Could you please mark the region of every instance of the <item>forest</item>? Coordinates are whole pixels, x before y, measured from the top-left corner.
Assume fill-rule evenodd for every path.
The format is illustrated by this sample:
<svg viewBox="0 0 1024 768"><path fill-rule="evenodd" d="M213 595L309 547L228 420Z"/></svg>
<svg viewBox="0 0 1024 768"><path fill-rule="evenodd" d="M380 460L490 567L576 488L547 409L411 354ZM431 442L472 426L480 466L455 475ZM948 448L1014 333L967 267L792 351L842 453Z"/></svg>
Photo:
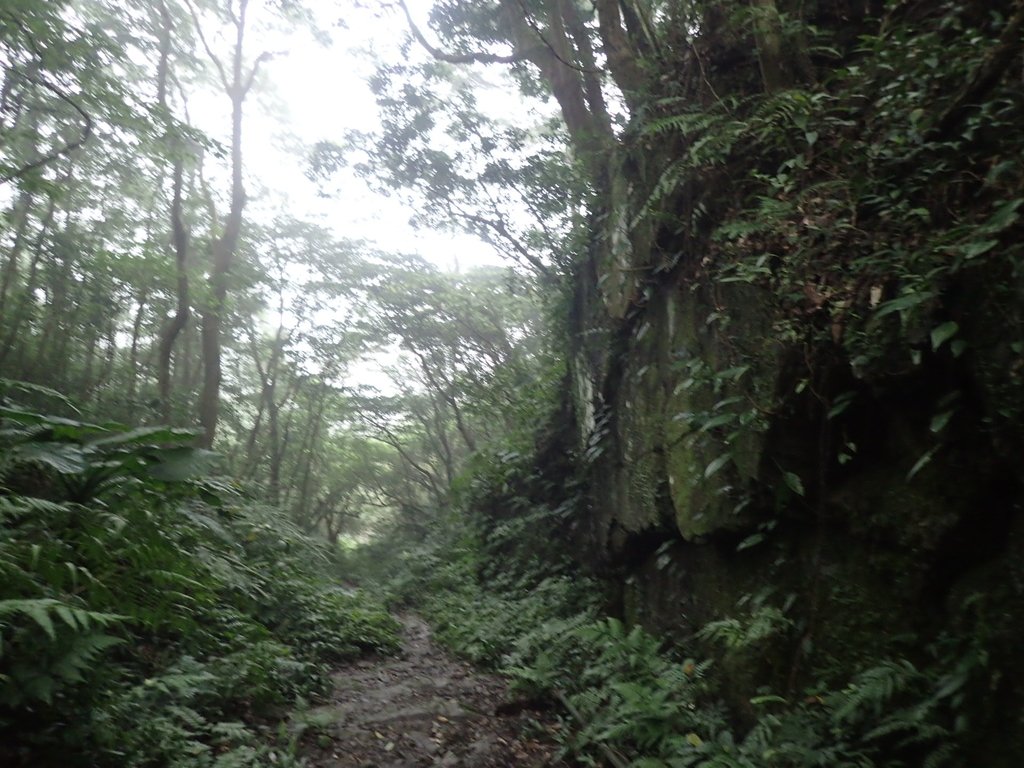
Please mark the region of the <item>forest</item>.
<svg viewBox="0 0 1024 768"><path fill-rule="evenodd" d="M0 0L0 766L120 768L459 768L609 766L613 768L1017 768L1024 744L1024 326L1024 1L995 0Z"/></svg>

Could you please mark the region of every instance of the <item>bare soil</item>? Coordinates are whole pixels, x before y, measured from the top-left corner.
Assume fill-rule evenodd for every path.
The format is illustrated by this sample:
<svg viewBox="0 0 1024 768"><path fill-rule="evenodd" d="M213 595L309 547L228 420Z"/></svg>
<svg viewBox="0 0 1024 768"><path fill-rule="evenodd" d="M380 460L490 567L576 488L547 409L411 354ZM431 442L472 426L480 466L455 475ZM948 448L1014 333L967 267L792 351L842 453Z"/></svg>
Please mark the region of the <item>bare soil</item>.
<svg viewBox="0 0 1024 768"><path fill-rule="evenodd" d="M480 768L561 766L551 736L559 728L551 713L531 710L509 700L508 687L500 677L485 674L447 654L432 641L428 625L415 615L399 616L404 628L402 653L397 657L356 662L334 672L335 689L330 702L305 714L302 754L314 768L417 768L435 765L444 768Z"/></svg>

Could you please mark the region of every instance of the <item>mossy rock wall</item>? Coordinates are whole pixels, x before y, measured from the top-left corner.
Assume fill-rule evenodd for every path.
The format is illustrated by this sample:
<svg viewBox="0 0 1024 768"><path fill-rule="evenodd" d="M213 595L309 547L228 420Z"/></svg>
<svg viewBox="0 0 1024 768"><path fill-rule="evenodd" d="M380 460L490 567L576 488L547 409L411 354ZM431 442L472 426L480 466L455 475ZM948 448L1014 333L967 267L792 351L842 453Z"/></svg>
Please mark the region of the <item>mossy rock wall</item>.
<svg viewBox="0 0 1024 768"><path fill-rule="evenodd" d="M817 379L806 383L801 351L777 338L772 296L749 286L708 286L677 277L655 284L644 303L620 321L603 314L600 294L590 293L578 321L601 332L582 336L574 357L576 412L592 415L578 424L590 501L580 529L582 560L618 585L623 617L686 644L709 622L750 615L757 606L778 606L789 623L757 651L731 653L719 671L738 710L764 686L783 692L826 677L838 683L873 660L892 658L926 659L926 648L948 633L988 633L993 648L1003 647L1024 617L1024 580L1021 576L1022 497L1018 458L999 454L999 438L970 426L984 423L989 401L986 388L963 398L940 440L934 430L937 404L952 386L969 391L970 362L924 355L919 365L887 381L859 379L850 363L837 354ZM812 390L821 386L852 394L849 407L831 418ZM757 416L703 429L703 423L729 410ZM1020 702L1021 687L1002 678L995 684L1006 701ZM1016 668L1006 645L1005 669ZM728 452L730 459L717 470L713 463ZM741 375L715 375L745 366Z"/></svg>
<svg viewBox="0 0 1024 768"><path fill-rule="evenodd" d="M731 56L744 37L716 34L731 21L710 13L706 32L715 40L692 84L701 99L667 98L634 117L595 192L591 247L576 263L570 357L577 469L589 496L573 525L578 557L617 588L623 616L693 647L708 623L776 616L777 629L762 643L732 654L719 671L738 708L762 686L790 697L818 679L839 687L870 663L897 658L933 671L962 657L979 659L967 698L982 764L1005 765L1024 748L1024 675L1013 644L1024 621L1024 549L1024 173L1016 159L1024 147L1024 108L1017 69L992 67L1020 58L1018 4L994 3L792 5L786 13L808 13L836 45L830 58L805 62L823 75L781 90L766 88ZM673 70L659 82L677 84Z"/></svg>

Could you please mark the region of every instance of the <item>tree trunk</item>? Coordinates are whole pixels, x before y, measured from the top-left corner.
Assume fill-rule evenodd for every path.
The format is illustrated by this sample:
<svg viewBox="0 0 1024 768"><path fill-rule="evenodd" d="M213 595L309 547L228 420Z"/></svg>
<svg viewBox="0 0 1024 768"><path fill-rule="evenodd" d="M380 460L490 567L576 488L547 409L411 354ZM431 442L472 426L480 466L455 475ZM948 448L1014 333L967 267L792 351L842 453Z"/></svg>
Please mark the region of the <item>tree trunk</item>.
<svg viewBox="0 0 1024 768"><path fill-rule="evenodd" d="M314 450L320 431L327 398L327 390L326 385L321 388L321 394L315 411L311 416L309 425L307 429L309 436L304 449L300 451L300 460L304 460L300 493L293 515L299 516L308 510L310 497L313 461L316 454ZM297 477L293 477L290 486L294 485Z"/></svg>
<svg viewBox="0 0 1024 768"><path fill-rule="evenodd" d="M766 92L773 93L786 88L792 84L788 75L783 50L783 38L781 21L775 0L751 0L755 38L763 84Z"/></svg>
<svg viewBox="0 0 1024 768"><path fill-rule="evenodd" d="M14 235L12 244L0 281L0 325L6 321L6 302L17 275L20 260L27 234L29 217L33 200L32 192L21 190L10 214L10 225Z"/></svg>
<svg viewBox="0 0 1024 768"><path fill-rule="evenodd" d="M138 351L142 325L148 300L148 290L143 288L138 300L138 306L132 326L132 333L129 356L128 384L126 394L127 403L130 408L134 408L139 376Z"/></svg>
<svg viewBox="0 0 1024 768"><path fill-rule="evenodd" d="M176 285L176 304L175 313L167 322L160 335L158 355L158 395L163 420L169 423L171 419L172 365L174 347L181 333L188 324L190 317L190 293L187 266L189 239L182 212L182 189L183 159L180 155L174 160L173 179L173 193L171 210L173 247L175 255Z"/></svg>
<svg viewBox="0 0 1024 768"><path fill-rule="evenodd" d="M85 322L87 338L85 345L85 358L83 364L82 373L77 394L81 402L88 402L89 395L93 388L93 371L100 334L94 318L93 322ZM68 327L61 336L65 337L71 334Z"/></svg>
<svg viewBox="0 0 1024 768"><path fill-rule="evenodd" d="M108 322L105 337L103 363L99 373L86 395L86 400L92 402L97 406L97 410L101 410L102 400L101 396L104 388L108 385L113 375L118 351L117 339L118 327L116 321L113 317Z"/></svg>
<svg viewBox="0 0 1024 768"><path fill-rule="evenodd" d="M174 347L182 331L190 320L190 296L187 266L189 247L189 234L184 218L183 207L184 148L178 136L173 136L170 142L170 150L173 156L172 185L172 197L170 215L176 278L176 312L167 322L160 334L157 365L158 395L162 420L170 424L172 413L172 363ZM161 27L157 87L157 101L162 109L167 110L167 84L169 76L169 61L173 23L166 3L160 2Z"/></svg>
<svg viewBox="0 0 1024 768"><path fill-rule="evenodd" d="M622 25L622 17L620 11L620 0L596 0L595 5L598 13L599 27L604 49L612 76L621 91L631 112L636 113L642 100L644 85L644 77L631 41L627 32Z"/></svg>
<svg viewBox="0 0 1024 768"><path fill-rule="evenodd" d="M9 320L5 317L5 324L8 328L7 333L0 348L0 368L4 365L20 336L22 327L27 318L38 282L38 272L44 244L55 216L56 208L56 200L51 197L48 201L46 211L40 223L40 228L30 250L32 254L25 286L19 295L17 304Z"/></svg>
<svg viewBox="0 0 1024 768"><path fill-rule="evenodd" d="M210 290L209 305L203 310L201 328L203 363L203 381L198 410L202 433L199 442L201 447L211 448L215 438L219 420L220 392L222 380L221 339L227 302L228 278L237 250L246 198L243 181L242 144L243 110L245 99L254 79L261 59L257 60L248 73L243 71L244 40L248 0L240 0L237 14L234 18L236 36L233 54L231 80L223 82L232 104L231 159L231 202L221 235L213 244L211 269L208 281Z"/></svg>
<svg viewBox="0 0 1024 768"><path fill-rule="evenodd" d="M600 158L613 136L611 125L589 110L579 65L574 56L566 33L565 22L561 15L562 0L554 3L548 15L546 30L538 30L535 21L528 20L522 3L515 0L503 0L502 9L517 50L523 51L545 77L560 108L573 145L580 154L581 161L587 165L593 176L603 164Z"/></svg>

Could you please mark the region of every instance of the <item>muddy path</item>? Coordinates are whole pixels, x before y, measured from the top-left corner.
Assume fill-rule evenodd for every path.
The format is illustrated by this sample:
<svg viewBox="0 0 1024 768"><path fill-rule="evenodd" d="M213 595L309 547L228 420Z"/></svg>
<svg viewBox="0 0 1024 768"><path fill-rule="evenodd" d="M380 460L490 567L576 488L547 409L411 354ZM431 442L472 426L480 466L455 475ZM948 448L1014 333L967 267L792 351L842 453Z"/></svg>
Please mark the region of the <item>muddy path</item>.
<svg viewBox="0 0 1024 768"><path fill-rule="evenodd" d="M507 686L501 678L483 673L447 654L432 641L428 625L416 616L400 616L403 627L403 650L397 657L358 661L333 673L335 688L330 702L306 712L301 751L309 765L319 768L418 768L425 765L446 768L476 768L564 766L554 759L556 749L550 736L557 727L552 715L518 707L510 699Z"/></svg>

